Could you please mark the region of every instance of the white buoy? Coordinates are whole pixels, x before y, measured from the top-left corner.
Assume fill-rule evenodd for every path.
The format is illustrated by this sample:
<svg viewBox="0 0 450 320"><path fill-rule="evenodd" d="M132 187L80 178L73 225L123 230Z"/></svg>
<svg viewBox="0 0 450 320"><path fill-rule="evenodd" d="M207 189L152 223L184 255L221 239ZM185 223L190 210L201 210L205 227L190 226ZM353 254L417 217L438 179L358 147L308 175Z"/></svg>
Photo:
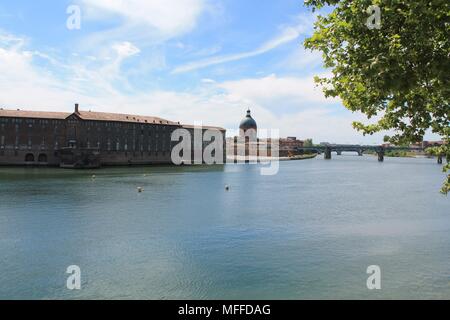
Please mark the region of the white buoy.
<svg viewBox="0 0 450 320"><path fill-rule="evenodd" d="M227 191L231 190L230 189L230 188L227 184L225 187L226 192Z"/></svg>
<svg viewBox="0 0 450 320"><path fill-rule="evenodd" d="M96 179L96 175L92 175L92 179L95 180Z"/></svg>
<svg viewBox="0 0 450 320"><path fill-rule="evenodd" d="M142 187L138 187L137 189L139 193L142 193L143 192L143 188Z"/></svg>

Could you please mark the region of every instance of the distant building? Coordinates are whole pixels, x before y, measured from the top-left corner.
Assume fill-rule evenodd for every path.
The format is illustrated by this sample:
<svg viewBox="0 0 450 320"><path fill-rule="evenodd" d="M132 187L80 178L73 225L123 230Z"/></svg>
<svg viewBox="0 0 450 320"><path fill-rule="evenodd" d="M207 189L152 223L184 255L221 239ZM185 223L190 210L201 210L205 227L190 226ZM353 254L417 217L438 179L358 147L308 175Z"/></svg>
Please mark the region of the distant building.
<svg viewBox="0 0 450 320"><path fill-rule="evenodd" d="M445 142L441 140L442 141L423 141L422 143L422 147L425 149L431 147L437 147L441 146L445 144Z"/></svg>
<svg viewBox="0 0 450 320"><path fill-rule="evenodd" d="M303 147L305 142L294 137L282 138L275 142L271 138L265 139L260 139L257 137L258 127L256 122L251 115L251 111L249 109L246 115L239 124L239 137L229 138L227 140L227 155L233 157L239 156L244 157L259 157L266 156L270 157L275 156L286 157L299 154L296 148ZM276 146L277 149L276 154L272 154L273 152L272 148Z"/></svg>
<svg viewBox="0 0 450 320"><path fill-rule="evenodd" d="M424 141L410 144L409 147L413 149L415 148L418 149L425 149L431 147L437 147L441 146L445 144L445 142L441 140L442 141ZM391 147L395 147L396 145L389 143L386 143L382 144L382 147L388 148Z"/></svg>
<svg viewBox="0 0 450 320"><path fill-rule="evenodd" d="M300 148L304 146L304 141L302 140L297 140L297 138L295 137L289 137L285 139L280 139L279 144L280 151L285 150L295 152L296 147L297 148Z"/></svg>
<svg viewBox="0 0 450 320"><path fill-rule="evenodd" d="M248 137L248 140L253 141L257 141L257 129L258 129L256 121L252 118L250 108L247 112L247 114L244 119L240 122L239 128L241 137L245 136Z"/></svg>
<svg viewBox="0 0 450 320"><path fill-rule="evenodd" d="M0 165L32 165L74 167L97 167L103 165L152 164L171 164L171 154L172 148L177 142L171 142L171 135L177 128L185 128L193 133L194 127L156 117L85 111L80 111L77 103L73 113L55 112L44 112L0 109ZM214 127L203 127L203 130L211 129L220 131L225 142L225 129Z"/></svg>

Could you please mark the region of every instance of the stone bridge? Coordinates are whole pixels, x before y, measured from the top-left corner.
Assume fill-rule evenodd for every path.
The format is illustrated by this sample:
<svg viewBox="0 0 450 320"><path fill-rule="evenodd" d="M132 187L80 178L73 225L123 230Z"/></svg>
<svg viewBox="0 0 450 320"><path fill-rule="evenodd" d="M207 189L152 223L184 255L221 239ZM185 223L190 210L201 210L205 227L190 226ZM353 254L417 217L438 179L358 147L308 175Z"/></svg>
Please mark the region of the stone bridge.
<svg viewBox="0 0 450 320"><path fill-rule="evenodd" d="M303 147L297 147L296 150L301 153L306 151L313 152L320 154L324 154L325 159L332 159L332 152L336 152L338 155L342 155L342 152L356 152L360 156L362 156L364 152L369 151L375 152L378 156L378 161L383 162L386 151L424 151L424 149L420 147L399 147L391 146L393 147L378 146L356 145L319 145L321 146ZM442 164L442 156L437 156L438 163Z"/></svg>

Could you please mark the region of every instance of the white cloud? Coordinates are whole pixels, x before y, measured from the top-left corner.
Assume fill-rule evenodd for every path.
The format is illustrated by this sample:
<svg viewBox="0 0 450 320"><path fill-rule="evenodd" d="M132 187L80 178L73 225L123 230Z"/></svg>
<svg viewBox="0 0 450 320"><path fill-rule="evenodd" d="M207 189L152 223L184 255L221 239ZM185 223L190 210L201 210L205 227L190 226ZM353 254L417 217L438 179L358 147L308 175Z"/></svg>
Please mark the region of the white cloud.
<svg viewBox="0 0 450 320"><path fill-rule="evenodd" d="M248 106L251 106L253 113L261 128L279 128L282 135L295 135L301 138L313 137L318 140L324 140L344 142L358 142L360 138L351 127L351 116L333 116L333 109L328 107L322 97L311 86L310 80L298 78L281 78L274 75L267 77L219 83L207 79L195 91L187 92L166 91L138 92L128 95L114 88L115 71L103 68L93 69L83 66L68 65L64 67L77 74L62 81L46 71L37 67L33 63L34 55L19 48L7 49L0 47L0 103L2 107L41 110L70 111L74 102L80 102L82 108L109 112L124 112L149 115L155 115L186 123L202 121L206 124L222 126L231 129L236 129ZM306 105L310 103L324 104L320 107L300 109L288 114L277 112L277 105L291 98ZM122 45L118 51L127 56L138 51L128 45ZM75 78L81 78L86 81L76 81Z"/></svg>
<svg viewBox="0 0 450 320"><path fill-rule="evenodd" d="M42 108L46 106L59 107L62 101L68 101L74 97L71 93L60 89L60 82L47 72L35 68L32 63L34 56L39 54L28 51L22 49L26 39L16 37L9 35L2 35L0 38L0 103L4 108L12 106L19 108L24 108L31 105L38 108ZM12 38L14 44L11 45Z"/></svg>
<svg viewBox="0 0 450 320"><path fill-rule="evenodd" d="M199 16L203 12L205 4L205 0L80 0L86 10L87 17L91 19L103 19L108 18L112 15L121 18L124 24L129 26L132 25L144 26L147 33L156 32L165 37L171 37L186 33L193 29Z"/></svg>
<svg viewBox="0 0 450 320"><path fill-rule="evenodd" d="M222 88L227 90L231 94L254 103L261 104L268 108L272 106L275 108L280 107L280 103L288 101L299 106L304 108L313 105L338 103L337 99L326 99L323 94L322 90L316 86L312 76L303 78L295 77L278 77L274 74L266 77L245 79L234 81L228 81L218 85Z"/></svg>
<svg viewBox="0 0 450 320"><path fill-rule="evenodd" d="M0 41L0 105L4 108L17 108L35 110L71 111L74 103L79 101L82 109L110 112L123 112L147 115L154 115L185 123L202 121L206 124L222 126L229 129L236 129L247 108L251 107L254 116L261 128L279 128L282 136L292 135L302 138L313 138L317 141L324 141L344 143L369 143L382 141L382 135L364 138L351 127L351 121L363 120L362 116L348 112L336 101L326 100L310 78L270 76L222 82L206 79L200 82L196 89L188 92L167 91L163 90L137 91L131 88L128 94L122 89L128 80L121 75L120 64L111 69L111 61L106 61L103 65L98 61L85 65L76 63L65 64L47 55L24 50L25 39L16 38L12 41ZM140 51L130 43L119 43L105 52L118 61L135 55ZM50 72L50 68L42 68L37 66L34 60L44 57L63 73L56 75ZM290 109L284 110L287 105Z"/></svg>
<svg viewBox="0 0 450 320"><path fill-rule="evenodd" d="M316 72L316 70L320 70L323 64L323 60L322 55L319 51L311 51L300 46L295 51L284 60L278 66L290 72L296 72L300 71L304 74L308 72Z"/></svg>
<svg viewBox="0 0 450 320"><path fill-rule="evenodd" d="M133 45L132 43L128 42L123 42L121 43L114 44L112 48L116 51L116 52L119 58L122 59L135 55L140 53L140 49Z"/></svg>
<svg viewBox="0 0 450 320"><path fill-rule="evenodd" d="M26 41L26 39L20 37L14 36L16 35L9 34L1 30L0 31L0 44L2 44L2 46L9 47L20 47L24 45Z"/></svg>
<svg viewBox="0 0 450 320"><path fill-rule="evenodd" d="M96 61L91 61L87 64L78 61L78 57L74 55L72 63L64 63L47 54L36 51L29 51L24 48L27 40L9 35L0 35L0 104L6 108L34 108L46 110L52 109L59 110L66 108L71 108L74 102L84 99L92 101L89 97L107 96L112 99L121 94L115 89L114 82L120 82L124 88L127 84L127 79L122 76L120 71L121 63L126 59L138 53L139 49L130 43L117 43L103 54L114 57L111 61L103 60L103 64ZM36 63L36 59L45 59L50 65L42 68ZM14 39L13 45L4 39ZM57 69L57 74L51 71Z"/></svg>
<svg viewBox="0 0 450 320"><path fill-rule="evenodd" d="M216 82L215 80L207 78L205 78L201 80L202 83L209 84L215 84Z"/></svg>
<svg viewBox="0 0 450 320"><path fill-rule="evenodd" d="M310 82L304 79L290 78L281 78L274 76L221 83L207 81L194 92L158 91L148 92L138 92L128 95L114 89L112 83L105 80L107 72L103 69L90 70L86 68L76 68L79 77L86 80L82 82L69 79L62 81L33 65L33 55L16 49L9 50L0 48L0 104L6 108L17 108L37 110L71 111L74 102L80 102L82 108L108 112L123 112L159 116L176 121L187 123L202 121L206 124L222 126L229 129L236 129L248 106L251 106L253 113L261 128L279 128L282 135L295 135L301 138L313 137L318 140L345 142L358 142L364 140L351 129L352 114L337 116L333 114L333 107L319 106L297 110L288 114L277 112L277 106L290 97L305 103L323 103L322 97L309 88ZM277 101L276 105L272 107L273 101Z"/></svg>

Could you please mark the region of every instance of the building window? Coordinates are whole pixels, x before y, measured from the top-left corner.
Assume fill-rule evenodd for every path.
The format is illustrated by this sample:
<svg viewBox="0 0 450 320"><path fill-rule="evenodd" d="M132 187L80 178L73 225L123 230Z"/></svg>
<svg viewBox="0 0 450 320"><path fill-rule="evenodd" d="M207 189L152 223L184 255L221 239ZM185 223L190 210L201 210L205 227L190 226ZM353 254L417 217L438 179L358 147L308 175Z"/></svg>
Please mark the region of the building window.
<svg viewBox="0 0 450 320"><path fill-rule="evenodd" d="M46 154L39 154L38 158L38 162L42 163L46 163L48 162L48 158Z"/></svg>
<svg viewBox="0 0 450 320"><path fill-rule="evenodd" d="M26 154L25 158L25 162L34 162L34 155L30 153L28 154Z"/></svg>

